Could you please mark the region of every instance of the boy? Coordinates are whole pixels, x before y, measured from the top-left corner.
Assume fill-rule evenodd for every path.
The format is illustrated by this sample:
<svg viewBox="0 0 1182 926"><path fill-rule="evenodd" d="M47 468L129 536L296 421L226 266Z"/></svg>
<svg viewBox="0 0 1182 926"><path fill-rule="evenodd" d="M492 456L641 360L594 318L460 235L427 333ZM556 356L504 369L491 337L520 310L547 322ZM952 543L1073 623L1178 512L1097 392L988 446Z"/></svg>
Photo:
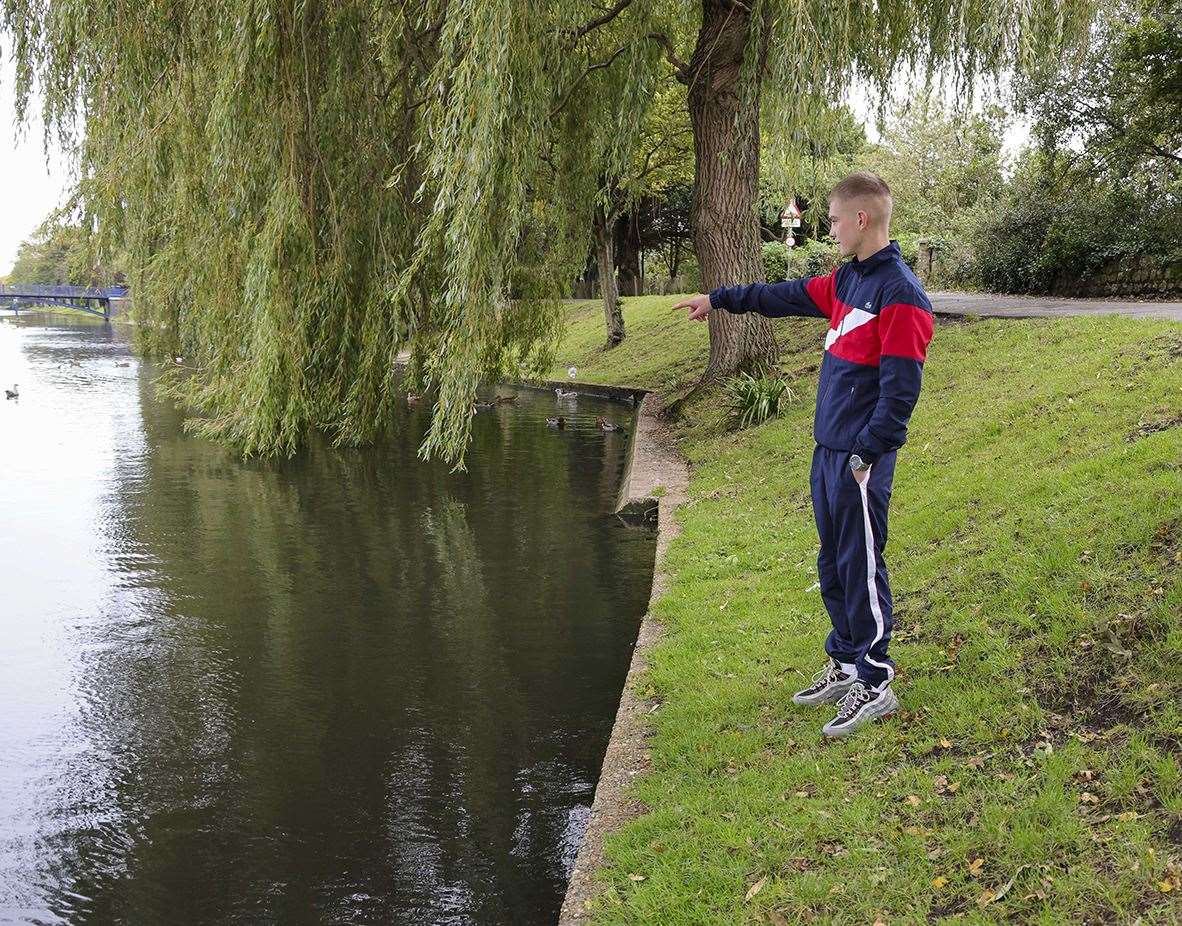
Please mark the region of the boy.
<svg viewBox="0 0 1182 926"><path fill-rule="evenodd" d="M810 479L815 518L820 540L818 567L821 594L833 626L824 646L829 659L810 685L792 696L801 705L838 704L837 715L821 728L827 737L840 737L896 710L899 702L890 685L896 671L887 651L892 625L892 601L883 554L887 538L887 516L897 449L906 441L907 425L919 395L923 365L933 329L932 305L888 233L893 200L888 185L874 174L857 171L836 184L829 197L830 230L843 256L856 255L832 273L773 284L756 283L720 289L679 302L674 308L688 308L690 320L703 320L713 308L736 313L755 311L768 317L801 316L830 320L821 369L814 425L815 448Z"/></svg>

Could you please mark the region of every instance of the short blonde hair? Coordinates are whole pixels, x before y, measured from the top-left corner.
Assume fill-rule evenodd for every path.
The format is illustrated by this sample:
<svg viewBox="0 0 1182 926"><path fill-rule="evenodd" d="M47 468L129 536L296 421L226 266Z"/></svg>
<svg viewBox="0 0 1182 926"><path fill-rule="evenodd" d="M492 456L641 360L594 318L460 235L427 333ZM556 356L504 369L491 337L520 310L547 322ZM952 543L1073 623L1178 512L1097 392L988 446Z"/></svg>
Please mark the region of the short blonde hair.
<svg viewBox="0 0 1182 926"><path fill-rule="evenodd" d="M889 225L893 204L893 197L887 183L876 174L866 171L858 171L846 176L834 186L829 195L829 200L874 199L882 203L882 219Z"/></svg>

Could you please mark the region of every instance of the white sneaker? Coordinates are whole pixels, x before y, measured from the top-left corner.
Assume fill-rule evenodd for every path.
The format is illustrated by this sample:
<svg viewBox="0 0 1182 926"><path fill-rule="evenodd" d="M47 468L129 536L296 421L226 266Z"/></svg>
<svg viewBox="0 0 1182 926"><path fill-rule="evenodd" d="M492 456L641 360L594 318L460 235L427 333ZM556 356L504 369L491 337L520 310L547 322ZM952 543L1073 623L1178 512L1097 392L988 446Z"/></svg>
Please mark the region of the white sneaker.
<svg viewBox="0 0 1182 926"><path fill-rule="evenodd" d="M841 700L838 712L834 719L823 726L822 731L826 737L840 737L848 735L860 727L877 719L888 716L898 709L899 701L889 685L880 690L876 690L856 679Z"/></svg>
<svg viewBox="0 0 1182 926"><path fill-rule="evenodd" d="M809 686L795 693L792 699L795 704L812 706L840 701L856 680L856 675L845 672L837 662L831 659L828 664L817 673Z"/></svg>

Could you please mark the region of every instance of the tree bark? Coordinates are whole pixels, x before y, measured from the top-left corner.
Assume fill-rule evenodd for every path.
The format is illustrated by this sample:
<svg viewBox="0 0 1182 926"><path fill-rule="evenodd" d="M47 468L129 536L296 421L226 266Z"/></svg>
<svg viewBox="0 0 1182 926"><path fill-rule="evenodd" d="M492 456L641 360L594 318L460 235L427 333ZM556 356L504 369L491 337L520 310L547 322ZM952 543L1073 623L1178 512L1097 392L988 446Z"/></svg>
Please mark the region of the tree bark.
<svg viewBox="0 0 1182 926"><path fill-rule="evenodd" d="M688 70L689 88L688 104L695 145L695 181L691 212L691 230L705 291L722 286L764 280L757 208L760 146L758 94L745 106L740 95L739 80L744 54L760 54L760 74L767 49L750 47L750 16L745 7L730 0L703 0L703 23ZM697 388L740 371L757 369L775 362L778 350L769 319L751 312L736 316L722 310L709 313L710 353L707 368Z"/></svg>
<svg viewBox="0 0 1182 926"><path fill-rule="evenodd" d="M640 261L640 235L635 213L630 212L620 217L616 224L618 236L617 265L619 269L619 288L622 295L636 296L642 295Z"/></svg>
<svg viewBox="0 0 1182 926"><path fill-rule="evenodd" d="M614 221L608 219L602 208L596 208L594 222L594 234L599 278L605 313L606 337L605 349L611 349L623 341L625 334L619 292L617 285L614 249Z"/></svg>

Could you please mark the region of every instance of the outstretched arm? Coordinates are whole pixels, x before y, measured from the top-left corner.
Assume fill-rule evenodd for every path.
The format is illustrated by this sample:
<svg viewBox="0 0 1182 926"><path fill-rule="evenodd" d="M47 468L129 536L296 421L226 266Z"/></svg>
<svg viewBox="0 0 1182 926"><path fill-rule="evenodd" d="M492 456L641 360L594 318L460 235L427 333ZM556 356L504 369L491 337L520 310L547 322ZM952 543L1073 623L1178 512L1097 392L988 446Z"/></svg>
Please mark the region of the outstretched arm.
<svg viewBox="0 0 1182 926"><path fill-rule="evenodd" d="M831 318L833 309L836 271L828 275L807 277L772 284L756 283L716 289L710 293L711 308L722 308L737 314L753 311L768 317L780 317L793 316Z"/></svg>
<svg viewBox="0 0 1182 926"><path fill-rule="evenodd" d="M690 320L704 319L712 309L721 308L736 315L753 311L768 317L794 316L828 318L832 316L836 275L835 271L827 276L809 277L772 284L756 283L715 289L708 295L699 295L678 303L673 309L690 308Z"/></svg>

